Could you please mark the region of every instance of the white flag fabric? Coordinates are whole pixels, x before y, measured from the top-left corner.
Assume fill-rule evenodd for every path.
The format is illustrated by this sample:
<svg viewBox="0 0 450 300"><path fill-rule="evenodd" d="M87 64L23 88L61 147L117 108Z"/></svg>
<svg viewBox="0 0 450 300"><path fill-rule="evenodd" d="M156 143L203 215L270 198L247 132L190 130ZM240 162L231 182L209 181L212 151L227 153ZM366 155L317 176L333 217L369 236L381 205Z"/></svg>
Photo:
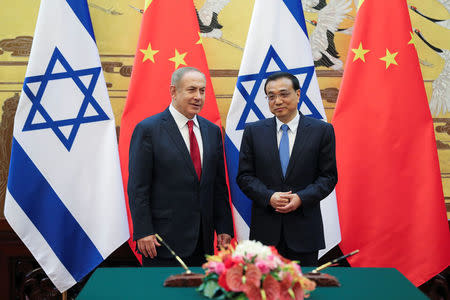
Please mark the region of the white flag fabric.
<svg viewBox="0 0 450 300"><path fill-rule="evenodd" d="M114 117L107 91L86 0L42 0L39 13L27 71L15 118L10 167L5 204L5 215L8 222L30 251L57 288L62 292L74 285L128 239L129 235L117 146Z"/></svg>
<svg viewBox="0 0 450 300"><path fill-rule="evenodd" d="M303 114L327 121L314 68L314 64L301 3L299 0L256 0L242 60L236 85L226 123L225 149L226 151L230 186L236 232L238 240L248 239L251 214L251 201L240 190L236 183L236 179L240 146L245 124L273 116L269 109L264 90L265 79L276 71L285 71L293 74L300 80L301 90L299 109ZM328 197L321 201L321 207L324 229L326 248L318 252L320 257L339 243L341 239L335 192L333 191Z"/></svg>

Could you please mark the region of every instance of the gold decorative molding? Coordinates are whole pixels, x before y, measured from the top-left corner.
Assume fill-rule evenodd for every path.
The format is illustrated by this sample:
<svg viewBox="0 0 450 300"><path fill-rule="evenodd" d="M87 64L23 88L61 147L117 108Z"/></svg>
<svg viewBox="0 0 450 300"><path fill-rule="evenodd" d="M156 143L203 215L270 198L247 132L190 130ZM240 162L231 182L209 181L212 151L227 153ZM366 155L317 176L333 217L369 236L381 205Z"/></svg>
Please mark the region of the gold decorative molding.
<svg viewBox="0 0 450 300"><path fill-rule="evenodd" d="M327 88L320 90L322 99L325 100L330 103L336 103L339 91L339 89L332 87L331 88Z"/></svg>
<svg viewBox="0 0 450 300"><path fill-rule="evenodd" d="M26 61L0 61L0 66L25 66L29 63Z"/></svg>
<svg viewBox="0 0 450 300"><path fill-rule="evenodd" d="M450 120L447 119L446 123L444 124L446 125L440 125L435 127L436 132L443 133L447 133L445 134L450 135Z"/></svg>
<svg viewBox="0 0 450 300"><path fill-rule="evenodd" d="M239 72L239 70L231 69L211 69L210 72L211 77L237 77ZM342 77L343 73L343 71L333 70L316 70L316 73L317 77Z"/></svg>
<svg viewBox="0 0 450 300"><path fill-rule="evenodd" d="M12 138L13 132L14 118L18 103L19 99L19 93L15 93L13 97L6 99L3 105L2 110L3 110L2 117L0 123L0 141L2 141L0 144L0 217L4 217L3 213L4 201L6 192L7 182L9 167L11 147Z"/></svg>
<svg viewBox="0 0 450 300"><path fill-rule="evenodd" d="M104 72L111 73L118 73L115 69L116 67L120 67L124 64L121 62L101 62L102 68Z"/></svg>
<svg viewBox="0 0 450 300"><path fill-rule="evenodd" d="M3 51L0 54L3 54L3 52L12 52L11 56L29 56L31 48L33 37L31 36L17 36L16 38L12 39L5 39L0 41L0 47Z"/></svg>
<svg viewBox="0 0 450 300"><path fill-rule="evenodd" d="M436 145L438 150L448 150L450 149L450 145L446 143L439 140L436 140Z"/></svg>
<svg viewBox="0 0 450 300"><path fill-rule="evenodd" d="M343 75L343 70L316 70L316 73L317 77L342 77Z"/></svg>
<svg viewBox="0 0 450 300"><path fill-rule="evenodd" d="M120 74L121 75L125 77L131 77L132 70L132 66L130 65L125 65L121 67L119 72Z"/></svg>
<svg viewBox="0 0 450 300"><path fill-rule="evenodd" d="M212 77L237 77L239 72L239 70L216 69L212 69L210 70L209 70L211 78Z"/></svg>

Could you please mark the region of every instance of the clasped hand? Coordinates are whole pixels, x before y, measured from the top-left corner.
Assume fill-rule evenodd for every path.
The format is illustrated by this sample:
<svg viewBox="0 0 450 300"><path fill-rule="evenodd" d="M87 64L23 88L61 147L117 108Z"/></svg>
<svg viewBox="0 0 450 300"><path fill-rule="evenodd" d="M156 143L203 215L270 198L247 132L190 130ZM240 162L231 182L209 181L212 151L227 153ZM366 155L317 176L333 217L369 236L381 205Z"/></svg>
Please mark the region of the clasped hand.
<svg viewBox="0 0 450 300"><path fill-rule="evenodd" d="M270 200L270 204L275 210L276 211L280 213L287 213L296 210L301 204L301 200L297 194L293 193L292 194L292 190L287 192L276 192L272 195Z"/></svg>

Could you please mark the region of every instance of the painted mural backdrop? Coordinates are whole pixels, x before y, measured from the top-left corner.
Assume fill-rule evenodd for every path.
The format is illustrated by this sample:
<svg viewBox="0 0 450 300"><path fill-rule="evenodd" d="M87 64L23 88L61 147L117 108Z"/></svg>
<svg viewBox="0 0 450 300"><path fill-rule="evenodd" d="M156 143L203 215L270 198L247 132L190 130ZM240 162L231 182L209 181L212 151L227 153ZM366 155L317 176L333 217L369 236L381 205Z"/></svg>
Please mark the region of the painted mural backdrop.
<svg viewBox="0 0 450 300"><path fill-rule="evenodd" d="M419 55L423 77L433 117L447 212L450 218L450 0L408 0L410 14L415 33L415 44ZM2 0L0 6L0 217L3 217L3 203L8 171L9 156L14 116L22 86L31 45L40 2L39 0ZM222 120L224 127L237 77L253 6L255 0L194 0L198 13L200 28ZM110 97L116 120L118 131L120 126L120 119L126 98L145 0L88 0L95 33ZM304 0L303 5L324 106L328 121L332 119L353 27L358 0Z"/></svg>

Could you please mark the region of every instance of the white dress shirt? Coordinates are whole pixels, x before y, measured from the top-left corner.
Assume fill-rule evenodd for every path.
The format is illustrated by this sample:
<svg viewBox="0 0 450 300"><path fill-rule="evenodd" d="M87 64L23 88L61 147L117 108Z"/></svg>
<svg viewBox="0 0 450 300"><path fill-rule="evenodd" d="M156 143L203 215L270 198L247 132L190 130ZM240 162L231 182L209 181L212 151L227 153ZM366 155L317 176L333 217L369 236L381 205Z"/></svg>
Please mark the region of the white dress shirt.
<svg viewBox="0 0 450 300"><path fill-rule="evenodd" d="M187 123L190 119L189 119L178 111L171 103L168 109L173 117L182 136L188 150L190 152L189 130ZM201 133L198 121L197 116L194 116L193 121L194 122L193 131L196 137L200 153L201 165L203 165L203 146Z"/></svg>
<svg viewBox="0 0 450 300"><path fill-rule="evenodd" d="M299 114L297 114L291 121L286 124L289 128L287 132L288 133L289 143L289 156L291 155L296 136L297 132L297 130L300 118ZM277 133L277 144L279 149L279 147L280 143L283 131L282 132L281 126L285 123L281 122L277 117L276 119Z"/></svg>

